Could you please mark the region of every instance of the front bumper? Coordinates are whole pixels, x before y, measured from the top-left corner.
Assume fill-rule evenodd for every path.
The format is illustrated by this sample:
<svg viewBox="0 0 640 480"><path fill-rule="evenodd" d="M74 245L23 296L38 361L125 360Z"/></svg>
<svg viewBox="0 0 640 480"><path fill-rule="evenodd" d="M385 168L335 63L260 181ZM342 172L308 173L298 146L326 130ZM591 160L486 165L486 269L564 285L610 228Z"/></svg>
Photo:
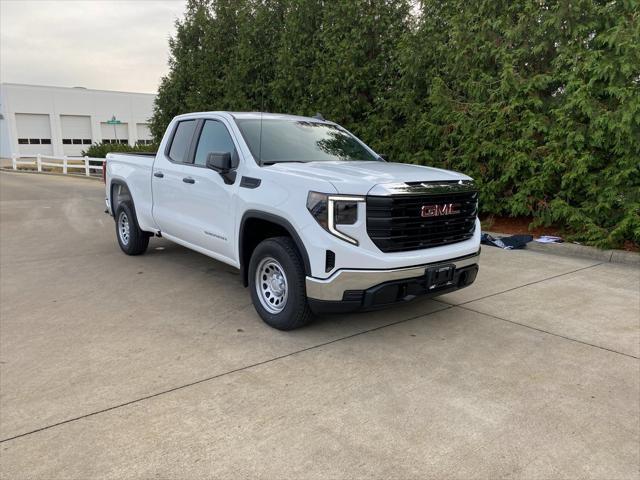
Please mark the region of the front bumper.
<svg viewBox="0 0 640 480"><path fill-rule="evenodd" d="M427 295L432 296L438 295L466 287L474 282L478 271L478 263L480 251L474 254L458 258L410 267L386 270L344 269L338 271L325 280L306 276L306 290L310 306L316 313L349 311L361 309L373 309L407 301L419 296ZM452 279L444 285L428 287L425 273L428 268L453 264L455 268Z"/></svg>

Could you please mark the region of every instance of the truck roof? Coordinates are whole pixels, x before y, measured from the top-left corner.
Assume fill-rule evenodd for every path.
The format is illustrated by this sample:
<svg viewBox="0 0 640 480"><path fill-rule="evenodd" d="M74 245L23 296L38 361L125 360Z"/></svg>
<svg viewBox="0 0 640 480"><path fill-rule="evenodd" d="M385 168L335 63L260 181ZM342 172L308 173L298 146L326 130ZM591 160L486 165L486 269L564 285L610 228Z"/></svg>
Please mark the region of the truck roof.
<svg viewBox="0 0 640 480"><path fill-rule="evenodd" d="M229 116L235 119L259 119L261 118L265 120L270 119L293 120L302 120L327 123L332 124L332 122L314 117L310 117L286 114L265 112L245 112L223 111L208 111L204 112L194 112L178 116L182 117L204 116L208 114L216 114L218 115Z"/></svg>

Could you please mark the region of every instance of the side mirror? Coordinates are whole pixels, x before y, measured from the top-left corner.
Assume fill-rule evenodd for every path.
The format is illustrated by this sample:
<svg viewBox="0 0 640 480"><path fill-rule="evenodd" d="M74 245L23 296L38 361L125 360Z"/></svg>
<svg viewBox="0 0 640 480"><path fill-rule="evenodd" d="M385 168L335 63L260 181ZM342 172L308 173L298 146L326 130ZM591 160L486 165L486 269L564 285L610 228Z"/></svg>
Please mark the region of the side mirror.
<svg viewBox="0 0 640 480"><path fill-rule="evenodd" d="M221 174L227 173L232 169L231 152L211 152L207 154L206 163L206 167L215 171Z"/></svg>
<svg viewBox="0 0 640 480"><path fill-rule="evenodd" d="M224 180L225 184L230 185L234 183L236 178L236 172L233 168L232 163L231 152L210 152L207 156L205 166L210 169L216 171Z"/></svg>

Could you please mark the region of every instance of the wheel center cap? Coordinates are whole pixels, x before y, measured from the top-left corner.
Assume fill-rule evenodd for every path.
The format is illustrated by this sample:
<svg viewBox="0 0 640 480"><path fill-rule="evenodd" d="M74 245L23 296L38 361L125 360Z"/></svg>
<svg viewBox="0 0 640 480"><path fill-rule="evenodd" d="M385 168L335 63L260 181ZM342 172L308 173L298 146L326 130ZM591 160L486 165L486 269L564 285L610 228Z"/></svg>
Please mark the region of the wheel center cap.
<svg viewBox="0 0 640 480"><path fill-rule="evenodd" d="M279 276L275 274L271 276L270 281L270 286L272 291L278 296L282 295L284 288L284 284L283 279Z"/></svg>

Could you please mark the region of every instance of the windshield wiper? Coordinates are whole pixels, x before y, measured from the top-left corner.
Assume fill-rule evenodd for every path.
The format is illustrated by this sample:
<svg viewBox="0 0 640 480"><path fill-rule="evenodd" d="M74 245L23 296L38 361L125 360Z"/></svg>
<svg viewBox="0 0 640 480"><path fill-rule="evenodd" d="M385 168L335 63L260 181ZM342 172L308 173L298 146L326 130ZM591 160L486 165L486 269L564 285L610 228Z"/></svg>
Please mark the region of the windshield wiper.
<svg viewBox="0 0 640 480"><path fill-rule="evenodd" d="M310 163L308 162L297 160L279 160L281 161L275 160L271 160L273 161L262 161L261 165L264 166L273 165L279 163Z"/></svg>

